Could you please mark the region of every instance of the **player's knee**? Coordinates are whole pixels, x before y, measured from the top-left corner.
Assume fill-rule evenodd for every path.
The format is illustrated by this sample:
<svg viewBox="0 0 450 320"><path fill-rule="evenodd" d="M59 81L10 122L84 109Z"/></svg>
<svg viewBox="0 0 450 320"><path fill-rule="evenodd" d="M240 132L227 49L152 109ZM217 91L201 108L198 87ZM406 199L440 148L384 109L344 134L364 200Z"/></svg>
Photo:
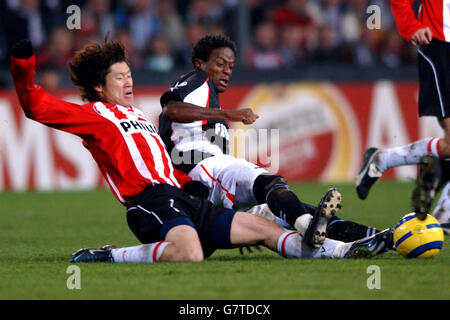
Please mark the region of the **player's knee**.
<svg viewBox="0 0 450 320"><path fill-rule="evenodd" d="M202 250L191 250L186 252L185 251L184 260L184 261L189 262L200 262L204 260L204 256Z"/></svg>
<svg viewBox="0 0 450 320"><path fill-rule="evenodd" d="M187 245L183 244L177 248L178 250L177 254L178 258L180 261L189 262L199 262L204 260L204 257L202 248L198 246Z"/></svg>
<svg viewBox="0 0 450 320"><path fill-rule="evenodd" d="M253 191L256 199L258 203L266 203L266 198L269 192L278 189L288 190L288 187L286 181L282 176L269 174L260 174L255 180L253 187Z"/></svg>

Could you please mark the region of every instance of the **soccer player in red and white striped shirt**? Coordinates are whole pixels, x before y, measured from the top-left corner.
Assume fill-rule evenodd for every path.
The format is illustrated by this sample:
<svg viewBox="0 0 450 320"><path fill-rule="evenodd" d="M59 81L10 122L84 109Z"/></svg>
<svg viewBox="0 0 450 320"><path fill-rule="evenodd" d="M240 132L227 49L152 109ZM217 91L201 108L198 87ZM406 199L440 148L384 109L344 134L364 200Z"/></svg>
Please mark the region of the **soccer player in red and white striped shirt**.
<svg viewBox="0 0 450 320"><path fill-rule="evenodd" d="M392 230L388 229L373 236L359 241L346 243L326 238L321 248L312 248L302 245L302 237L296 232L291 232L272 222L252 214L217 207L204 199L192 199L178 188L190 184L189 178L175 171L164 146L154 127L139 110L133 107L133 81L123 45L115 41L107 41L101 45L92 43L76 53L70 66L72 81L81 88L82 95L89 103L81 105L66 102L51 96L34 83L35 57L29 41L21 41L12 48L11 71L21 105L27 117L51 127L75 134L80 137L93 156L116 198L127 207L127 220L130 228L143 245L121 248L106 246L99 249L81 249L72 256L71 262L90 262L101 261L116 262L200 261L212 254L215 250L261 244L287 258L318 257L334 257L338 258L381 254L392 247ZM324 203L333 202L338 199L324 199Z"/></svg>
<svg viewBox="0 0 450 320"><path fill-rule="evenodd" d="M357 178L357 192L360 198L365 199L371 187L384 172L391 168L404 165L418 164L424 155L431 155L440 159L448 159L450 155L450 0L422 0L417 17L414 12L412 6L415 0L391 0L391 6L394 18L400 35L412 44L418 48L419 79L419 116L435 116L444 130L444 137L440 138L436 137L425 138L407 145L389 149L370 148L365 153L365 159ZM427 194L425 201L417 201L413 198L413 209L420 215L424 217L430 208L434 195L436 191L433 181L422 181L419 175L418 188L428 189L421 192L417 189L413 194ZM448 222L450 215L440 222ZM426 187L427 184L433 187Z"/></svg>

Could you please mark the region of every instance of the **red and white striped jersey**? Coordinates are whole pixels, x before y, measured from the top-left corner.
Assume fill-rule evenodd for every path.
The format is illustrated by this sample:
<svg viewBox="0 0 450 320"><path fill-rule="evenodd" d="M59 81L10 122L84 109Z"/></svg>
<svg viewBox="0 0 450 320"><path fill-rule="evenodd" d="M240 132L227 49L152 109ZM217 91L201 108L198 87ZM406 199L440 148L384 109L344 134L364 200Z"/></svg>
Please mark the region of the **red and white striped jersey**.
<svg viewBox="0 0 450 320"><path fill-rule="evenodd" d="M391 6L394 18L400 35L409 41L414 33L420 28L429 27L433 33L433 38L441 41L450 42L450 0L421 0L421 5L417 19L414 13L412 7L414 0L391 0Z"/></svg>
<svg viewBox="0 0 450 320"><path fill-rule="evenodd" d="M116 198L125 205L129 199L139 194L142 190L151 185L165 183L178 187L191 179L181 172L174 169L168 153L154 125L149 121L141 111L133 107L127 107L99 102L94 102L81 105L70 103L54 97L45 92L42 88L34 84L35 55L28 60L11 58L11 70L20 102L27 117L51 127L75 134L83 139L83 143L91 153Z"/></svg>

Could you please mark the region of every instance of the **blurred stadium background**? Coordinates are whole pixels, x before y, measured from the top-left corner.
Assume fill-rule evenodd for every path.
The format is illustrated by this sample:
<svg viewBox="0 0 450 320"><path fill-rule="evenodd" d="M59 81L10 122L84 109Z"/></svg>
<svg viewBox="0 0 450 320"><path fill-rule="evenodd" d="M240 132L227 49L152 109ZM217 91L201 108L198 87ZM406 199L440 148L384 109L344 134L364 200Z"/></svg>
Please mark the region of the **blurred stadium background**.
<svg viewBox="0 0 450 320"><path fill-rule="evenodd" d="M441 134L435 119L417 118L417 85L416 50L398 35L388 1L378 0L246 0L192 0L186 1L164 0L87 0L83 1L29 0L6 0L0 2L0 190L24 190L85 189L104 185L96 166L77 138L45 127L27 120L21 112L8 69L8 56L11 45L19 39L30 38L36 50L38 71L35 81L57 97L81 103L78 92L71 84L68 73L68 64L74 52L91 40L100 41L107 36L121 40L126 45L134 75L136 104L156 123L160 112L159 97L179 76L191 70L190 55L193 44L205 33L224 33L235 41L238 47L238 54L230 88L221 97L222 108L252 107L261 117L253 127L257 129L279 129L279 144L267 155L260 149L256 161L287 177L291 181L352 182L361 164L363 151L370 146L386 147L401 145L422 137ZM70 15L65 10L73 3L81 8L80 29L69 30L66 23ZM385 179L410 179L416 175L416 167L404 167L389 171ZM366 10L376 4L380 14L380 29L368 29L367 22L372 13ZM242 129L237 123L231 123L232 129ZM237 154L242 151L237 145L232 151Z"/></svg>

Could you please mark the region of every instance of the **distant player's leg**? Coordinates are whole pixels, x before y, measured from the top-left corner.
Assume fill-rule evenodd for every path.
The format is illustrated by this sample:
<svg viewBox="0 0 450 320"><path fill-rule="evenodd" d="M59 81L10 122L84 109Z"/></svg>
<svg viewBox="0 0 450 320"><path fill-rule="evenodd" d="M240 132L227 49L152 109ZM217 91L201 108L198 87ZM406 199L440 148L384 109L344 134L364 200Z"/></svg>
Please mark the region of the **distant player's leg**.
<svg viewBox="0 0 450 320"><path fill-rule="evenodd" d="M426 155L420 158L418 172L414 189L411 194L411 203L413 211L419 219L424 220L430 211L432 203L441 183L442 176L442 172L439 159L430 155Z"/></svg>
<svg viewBox="0 0 450 320"><path fill-rule="evenodd" d="M435 208L432 214L438 221L446 234L450 234L450 182L447 182L445 186L442 191L441 195Z"/></svg>
<svg viewBox="0 0 450 320"><path fill-rule="evenodd" d="M427 138L425 139L419 140L410 144L394 148L386 149L371 148L367 149L364 155L364 160L356 179L356 190L359 198L364 199L366 198L373 184L382 176L384 172L391 168L407 165L414 165L419 163L421 157L428 154L431 154L439 158L441 154L441 147L442 143L440 138Z"/></svg>
<svg viewBox="0 0 450 320"><path fill-rule="evenodd" d="M384 172L391 168L406 165L411 165L418 164L421 157L428 154L440 158L450 158L450 94L449 85L450 69L449 65L450 57L450 48L447 43L439 42L431 42L429 45L421 46L418 50L419 88L419 116L433 116L438 119L444 131L444 138L426 138L401 147L382 150L374 148L368 149L365 154L365 158L356 180L356 189L358 196L362 199L366 198L371 187Z"/></svg>

